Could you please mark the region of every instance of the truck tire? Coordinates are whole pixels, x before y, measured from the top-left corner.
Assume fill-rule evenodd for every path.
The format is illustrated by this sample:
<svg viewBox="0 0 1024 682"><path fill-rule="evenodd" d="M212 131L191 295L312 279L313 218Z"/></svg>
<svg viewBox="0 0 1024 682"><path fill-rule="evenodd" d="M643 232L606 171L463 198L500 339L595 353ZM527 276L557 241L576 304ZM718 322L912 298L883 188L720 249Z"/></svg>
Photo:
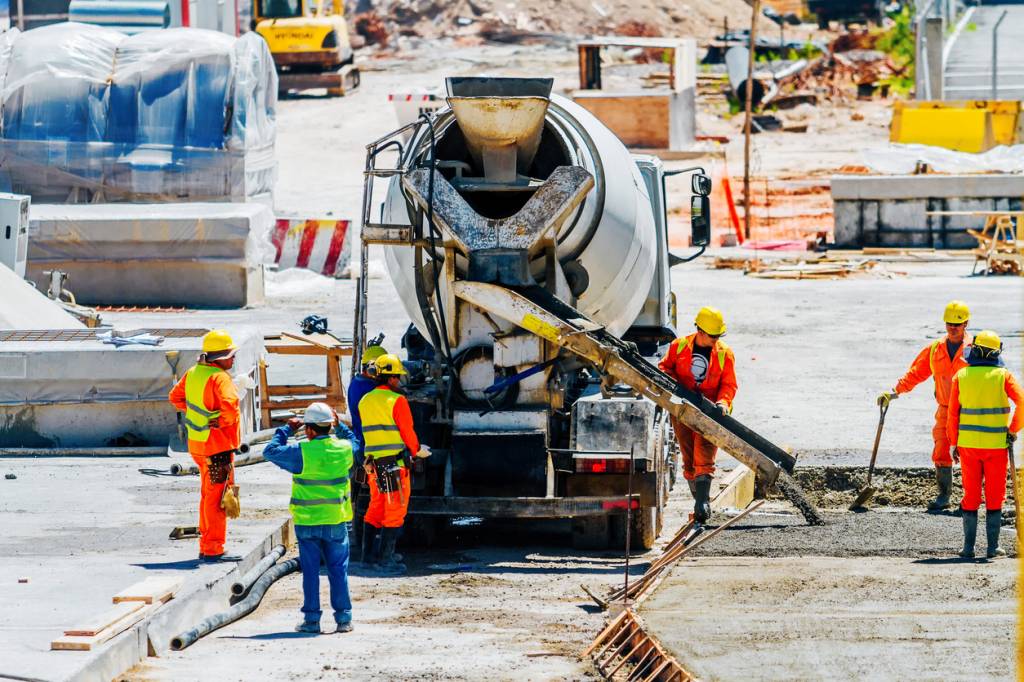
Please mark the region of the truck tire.
<svg viewBox="0 0 1024 682"><path fill-rule="evenodd" d="M424 515L407 516L402 537L405 544L422 547L431 547L435 545L443 524L447 522L447 518Z"/></svg>
<svg viewBox="0 0 1024 682"><path fill-rule="evenodd" d="M657 507L642 508L631 514L632 526L630 541L630 552L646 551L654 547L658 535L658 528L662 515L662 510ZM624 548L626 541L626 515L616 515L609 517L610 534L610 549Z"/></svg>

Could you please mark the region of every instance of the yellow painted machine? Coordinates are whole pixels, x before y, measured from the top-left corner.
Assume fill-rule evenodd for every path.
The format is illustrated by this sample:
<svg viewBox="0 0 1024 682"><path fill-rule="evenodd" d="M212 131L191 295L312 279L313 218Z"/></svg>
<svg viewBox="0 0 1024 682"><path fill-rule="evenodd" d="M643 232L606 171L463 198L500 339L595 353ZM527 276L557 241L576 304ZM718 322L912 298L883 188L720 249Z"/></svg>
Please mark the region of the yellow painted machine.
<svg viewBox="0 0 1024 682"><path fill-rule="evenodd" d="M343 0L254 0L253 13L253 29L267 41L279 75L279 91L282 96L291 92L325 87L330 95L341 96L359 86L359 71L354 65L347 24L345 19Z"/></svg>

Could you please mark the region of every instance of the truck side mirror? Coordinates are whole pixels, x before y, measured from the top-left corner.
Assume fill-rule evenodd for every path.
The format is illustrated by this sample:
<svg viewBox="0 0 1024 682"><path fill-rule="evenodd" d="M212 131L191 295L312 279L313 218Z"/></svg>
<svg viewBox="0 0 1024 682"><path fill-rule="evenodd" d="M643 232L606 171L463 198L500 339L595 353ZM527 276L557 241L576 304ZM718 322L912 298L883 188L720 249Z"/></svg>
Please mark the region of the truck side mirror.
<svg viewBox="0 0 1024 682"><path fill-rule="evenodd" d="M706 246L710 244L711 234L710 209L710 200L707 195L691 196L691 241L694 246Z"/></svg>
<svg viewBox="0 0 1024 682"><path fill-rule="evenodd" d="M710 195L712 187L712 182L710 177L701 173L694 173L691 177L691 185L692 193L704 197Z"/></svg>

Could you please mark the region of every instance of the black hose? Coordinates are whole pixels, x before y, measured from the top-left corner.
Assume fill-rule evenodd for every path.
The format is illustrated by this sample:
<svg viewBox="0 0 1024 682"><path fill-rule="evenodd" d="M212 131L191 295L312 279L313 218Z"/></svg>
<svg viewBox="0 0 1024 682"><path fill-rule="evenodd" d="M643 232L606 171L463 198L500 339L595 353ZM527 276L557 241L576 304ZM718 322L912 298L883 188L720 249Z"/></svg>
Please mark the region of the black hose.
<svg viewBox="0 0 1024 682"><path fill-rule="evenodd" d="M231 586L230 590L232 594L232 604L236 603L242 599L236 599L244 596L260 576L272 567L285 553L285 549L284 545L277 545L264 557L255 565L235 582Z"/></svg>
<svg viewBox="0 0 1024 682"><path fill-rule="evenodd" d="M261 450L257 452L248 451L249 453L244 456L238 457L233 461L232 466L236 468L266 462ZM200 473L197 465L191 465L175 463L170 466L170 474L177 476L197 475Z"/></svg>
<svg viewBox="0 0 1024 682"><path fill-rule="evenodd" d="M175 651L181 651L206 635L247 615L256 609L266 592L273 583L285 576L299 570L299 561L296 557L271 567L253 584L247 597L227 610L209 617L202 621L194 628L178 635L171 640L171 649Z"/></svg>

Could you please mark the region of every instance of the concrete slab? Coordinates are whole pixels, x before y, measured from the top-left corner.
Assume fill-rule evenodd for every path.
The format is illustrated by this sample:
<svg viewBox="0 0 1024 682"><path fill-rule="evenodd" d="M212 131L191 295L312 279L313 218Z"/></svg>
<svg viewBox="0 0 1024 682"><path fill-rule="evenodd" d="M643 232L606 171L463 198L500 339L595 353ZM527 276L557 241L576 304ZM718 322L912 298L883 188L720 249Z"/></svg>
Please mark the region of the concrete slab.
<svg viewBox="0 0 1024 682"><path fill-rule="evenodd" d="M0 264L0 291L5 292L0 302L0 329L82 329L86 326L35 288L31 283L20 277L5 265Z"/></svg>
<svg viewBox="0 0 1024 682"><path fill-rule="evenodd" d="M1013 174L972 174L968 175L833 175L830 180L833 200L867 200L940 198L947 197L1019 197L1024 195L1024 176Z"/></svg>
<svg viewBox="0 0 1024 682"><path fill-rule="evenodd" d="M0 473L16 475L16 480L0 479L0 515L5 521L5 531L0 540L0 552L5 557L0 569L0 674L27 678L109 680L137 662L140 648L144 654L147 635L155 641L158 652L180 629L227 607L227 584L207 592L207 585L249 568L265 552L288 519L289 476L268 463L242 468L235 474L242 491L243 517L229 525L227 549L247 557L242 564L200 566L196 540L169 541L168 532L176 525L196 525L199 477L172 477L142 473L150 468L167 469L170 459L123 459L100 461L87 459L49 460L0 459ZM149 576L182 576L187 581L177 597L156 613L151 622L117 637L93 652L49 651L50 642L65 629L109 609L113 594Z"/></svg>
<svg viewBox="0 0 1024 682"><path fill-rule="evenodd" d="M686 562L678 566L639 610L650 631L699 679L920 680L959 678L1013 680L1016 609L1015 590L1016 562L1006 560L989 564L918 561L906 558L861 558L856 561L829 557L797 558L727 557Z"/></svg>

